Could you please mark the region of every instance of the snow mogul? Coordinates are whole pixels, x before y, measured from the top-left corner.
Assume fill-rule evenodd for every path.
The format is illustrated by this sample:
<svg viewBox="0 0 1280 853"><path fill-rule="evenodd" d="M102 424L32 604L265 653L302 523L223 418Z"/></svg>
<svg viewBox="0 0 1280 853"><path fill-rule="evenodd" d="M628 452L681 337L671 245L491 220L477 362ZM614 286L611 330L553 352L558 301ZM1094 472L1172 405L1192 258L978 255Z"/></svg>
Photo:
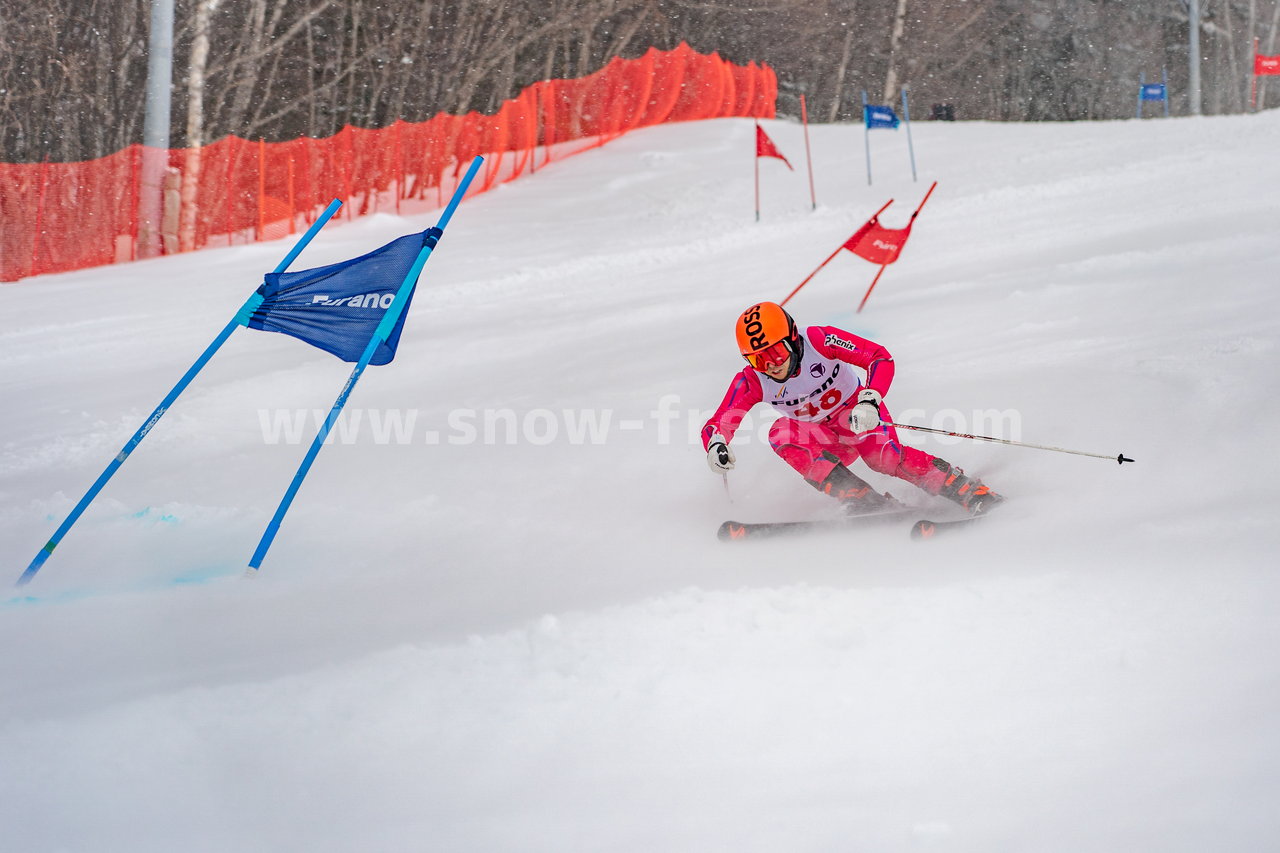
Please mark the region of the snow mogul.
<svg viewBox="0 0 1280 853"><path fill-rule="evenodd" d="M734 377L722 403L700 433L711 471L722 474L734 468L735 456L729 445L746 412L765 399L782 415L772 426L768 440L774 451L812 486L840 501L849 515L887 510L898 504L890 495L880 494L847 467L860 457L873 471L899 478L927 492L953 501L975 516L986 512L1004 499L987 486L940 458L901 443L884 402L896 371L890 353L882 346L834 326L809 326L801 333L792 317L778 303L764 302L747 308L735 323L739 350L749 365Z"/></svg>

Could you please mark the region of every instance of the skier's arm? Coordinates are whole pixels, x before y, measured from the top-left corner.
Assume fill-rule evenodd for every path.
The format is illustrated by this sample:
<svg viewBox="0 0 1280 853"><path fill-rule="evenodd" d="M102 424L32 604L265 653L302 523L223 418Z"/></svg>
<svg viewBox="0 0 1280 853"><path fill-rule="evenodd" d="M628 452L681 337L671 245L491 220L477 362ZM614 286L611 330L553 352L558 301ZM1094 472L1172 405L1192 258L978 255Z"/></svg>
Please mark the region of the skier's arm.
<svg viewBox="0 0 1280 853"><path fill-rule="evenodd" d="M895 369L892 356L883 346L836 327L822 327L816 326L808 328L809 343L824 356L848 363L864 369L868 375L865 387L875 391L882 397L886 395L893 380Z"/></svg>
<svg viewBox="0 0 1280 853"><path fill-rule="evenodd" d="M750 369L744 369L735 376L720 406L704 426L701 433L704 450L708 449L714 436L721 436L726 444L731 441L742 420L749 410L763 399L763 394L758 376Z"/></svg>

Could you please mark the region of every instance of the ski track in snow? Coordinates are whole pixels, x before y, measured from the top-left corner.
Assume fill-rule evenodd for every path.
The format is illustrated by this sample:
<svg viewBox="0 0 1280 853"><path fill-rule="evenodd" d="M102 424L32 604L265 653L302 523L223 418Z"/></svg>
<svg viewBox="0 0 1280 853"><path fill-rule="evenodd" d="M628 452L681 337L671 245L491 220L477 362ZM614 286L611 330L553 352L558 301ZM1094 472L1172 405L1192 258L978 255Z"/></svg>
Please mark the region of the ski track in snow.
<svg viewBox="0 0 1280 853"><path fill-rule="evenodd" d="M286 336L238 331L132 456L29 586L0 598L0 846L22 851L783 850L1262 850L1274 843L1280 778L1277 534L1280 212L1280 110L1254 116L1067 124L915 123L919 182L911 182L902 133L872 133L875 184L867 187L861 127L811 127L819 205L811 212L800 127L780 120L765 126L798 170L761 160L763 222L752 221L751 121L730 119L645 129L464 203L423 274L395 363L367 371L352 398L354 440L325 447L255 582L241 581L243 567L305 449L265 438L263 418L301 416L307 441L350 368ZM900 228L934 179L939 185L862 315L853 312L876 268L843 252L788 305L801 323L842 325L888 346L899 368L886 404L912 422L968 431L985 412L1026 441L1135 457L1134 465L904 433L902 438L980 474L1012 500L982 527L922 545L898 528L725 546L713 539L720 520L824 517L833 508L771 454L761 411L740 434L730 503L693 437L740 365L729 326L746 304L784 296L889 197L883 224ZM290 245L282 241L26 280L0 288L0 562L15 579L86 488ZM353 257L435 221L430 214L332 223L294 265L295 270ZM504 410L491 442L467 440L451 417L488 412ZM372 419L412 416L405 441L375 442ZM568 422L607 416L607 442L573 441ZM867 476L932 514L940 505L902 483ZM678 416L663 430L663 399Z"/></svg>

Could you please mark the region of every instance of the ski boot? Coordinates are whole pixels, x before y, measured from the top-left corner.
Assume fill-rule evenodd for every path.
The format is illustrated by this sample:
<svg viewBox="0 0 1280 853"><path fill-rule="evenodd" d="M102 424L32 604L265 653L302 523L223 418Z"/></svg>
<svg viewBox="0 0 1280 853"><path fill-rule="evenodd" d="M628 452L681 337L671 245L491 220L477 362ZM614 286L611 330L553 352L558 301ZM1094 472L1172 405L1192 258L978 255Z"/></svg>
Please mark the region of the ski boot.
<svg viewBox="0 0 1280 853"><path fill-rule="evenodd" d="M846 515L851 516L891 511L902 507L901 503L887 493L877 493L870 484L863 480L842 464L837 464L821 483L810 481L818 490L837 499Z"/></svg>
<svg viewBox="0 0 1280 853"><path fill-rule="evenodd" d="M984 514L1003 502L1004 498L990 489L977 478L967 476L962 469L953 466L941 459L934 459L934 466L943 473L944 478L939 495L958 504L974 516Z"/></svg>

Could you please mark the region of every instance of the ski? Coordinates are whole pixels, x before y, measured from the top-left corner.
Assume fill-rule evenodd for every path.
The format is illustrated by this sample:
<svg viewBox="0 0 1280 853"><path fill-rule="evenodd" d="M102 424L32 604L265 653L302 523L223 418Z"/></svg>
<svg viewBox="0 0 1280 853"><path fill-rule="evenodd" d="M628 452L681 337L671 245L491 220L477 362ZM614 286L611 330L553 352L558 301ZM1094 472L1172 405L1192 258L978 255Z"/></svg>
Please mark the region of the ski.
<svg viewBox="0 0 1280 853"><path fill-rule="evenodd" d="M963 529L980 520L985 516L980 515L972 517L948 521L937 521L922 519L915 522L910 531L910 537L914 540L930 539L940 535L945 535L954 531Z"/></svg>
<svg viewBox="0 0 1280 853"><path fill-rule="evenodd" d="M815 532L850 530L908 518L916 515L919 511L906 508L901 508L832 519L799 521L758 522L754 523L729 520L722 523L716 536L722 541L769 538Z"/></svg>

